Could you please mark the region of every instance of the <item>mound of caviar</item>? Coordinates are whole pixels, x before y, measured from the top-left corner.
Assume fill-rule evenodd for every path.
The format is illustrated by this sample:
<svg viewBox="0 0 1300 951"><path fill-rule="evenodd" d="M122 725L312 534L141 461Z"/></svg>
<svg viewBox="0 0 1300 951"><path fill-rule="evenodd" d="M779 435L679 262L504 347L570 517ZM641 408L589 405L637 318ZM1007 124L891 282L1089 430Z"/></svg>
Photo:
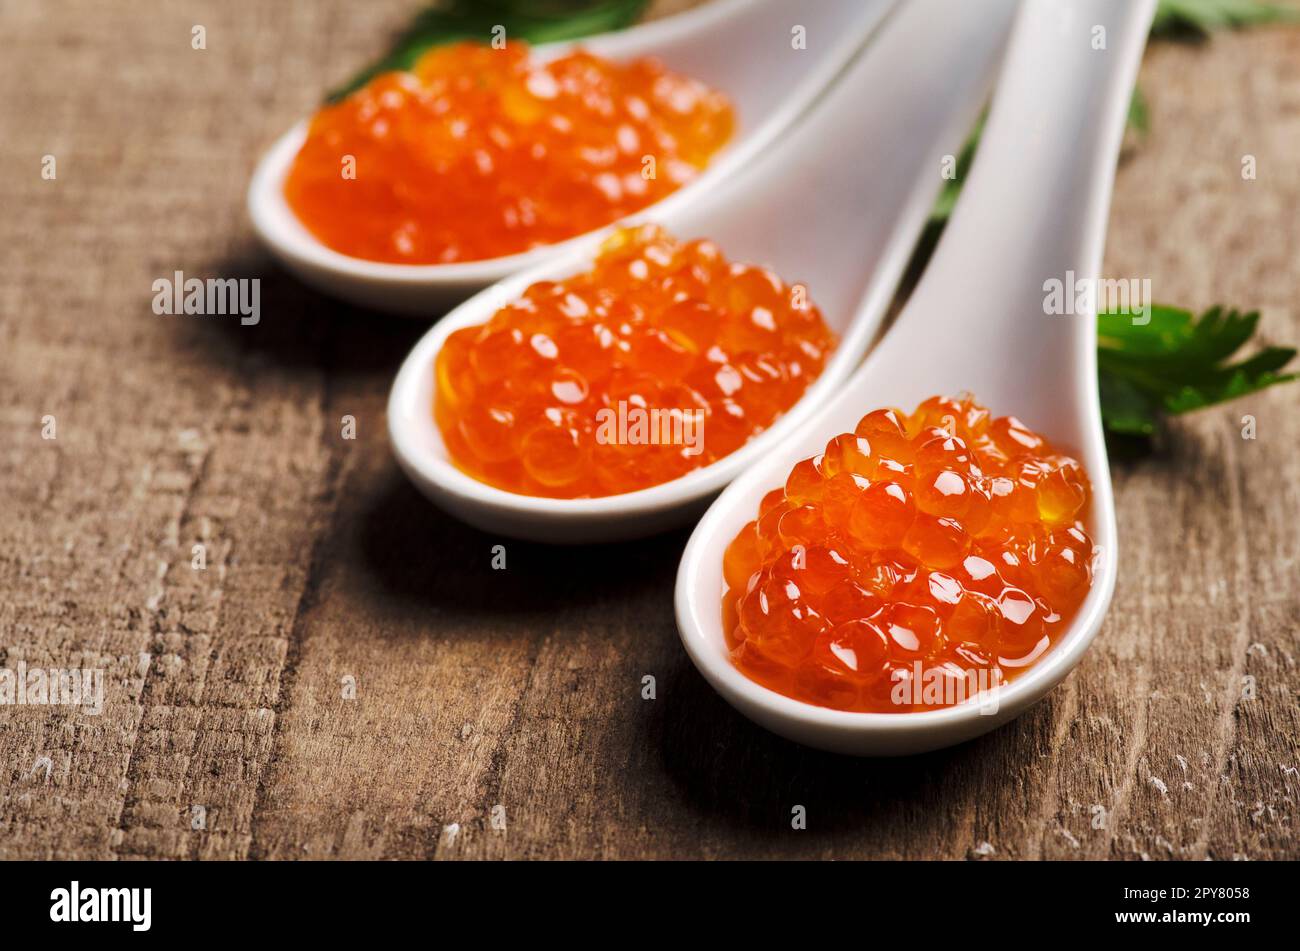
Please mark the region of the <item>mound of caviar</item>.
<svg viewBox="0 0 1300 951"><path fill-rule="evenodd" d="M546 63L531 62L525 43L512 42L499 49L468 42L437 48L424 55L411 72L384 73L347 98L318 112L287 179L284 194L299 219L322 243L345 254L370 260L415 264L446 263L496 257L559 241L607 224L663 198L696 175L732 134L733 113L726 97L647 58L619 65L580 51Z"/></svg>
<svg viewBox="0 0 1300 951"><path fill-rule="evenodd" d="M436 360L435 416L453 461L465 472L489 484L521 494L566 498L606 496L654 486L731 453L791 406L820 372L834 339L801 285L789 287L767 269L727 262L715 244L705 240L679 242L654 226L620 230L607 241L592 270L558 282L537 282L483 325L460 329L448 337Z"/></svg>
<svg viewBox="0 0 1300 951"><path fill-rule="evenodd" d="M854 430L831 439L823 453L797 463L785 484L763 498L757 520L747 523L725 552L723 616L734 663L750 678L781 693L817 705L852 711L889 713L951 706L1009 679L1039 658L1074 615L1091 586L1093 545L1082 523L1091 488L1082 466L1013 417L994 418L970 398L933 397L909 416L892 408L866 414Z"/></svg>

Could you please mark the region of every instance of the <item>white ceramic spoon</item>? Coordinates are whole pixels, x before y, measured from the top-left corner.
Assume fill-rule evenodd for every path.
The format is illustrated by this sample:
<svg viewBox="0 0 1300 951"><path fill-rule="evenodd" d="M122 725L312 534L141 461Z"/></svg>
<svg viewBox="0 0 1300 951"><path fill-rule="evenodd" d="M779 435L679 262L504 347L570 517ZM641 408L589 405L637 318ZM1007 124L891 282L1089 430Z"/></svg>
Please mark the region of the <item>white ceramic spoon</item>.
<svg viewBox="0 0 1300 951"><path fill-rule="evenodd" d="M615 62L654 55L672 69L727 93L736 110L737 126L734 138L699 177L660 204L678 205L745 166L808 108L894 6L897 0L805 0L796 6L785 0L718 0L670 18L569 43L538 46L534 55L548 60L578 45ZM445 265L408 265L370 261L345 255L326 247L301 224L284 199L283 184L294 159L305 140L309 123L306 119L284 134L261 159L249 185L248 206L256 233L272 254L301 280L329 294L379 310L434 319L451 304L500 279L534 265L571 246L576 239L505 257ZM796 50L792 30L796 25L805 28L806 47Z"/></svg>
<svg viewBox="0 0 1300 951"><path fill-rule="evenodd" d="M455 516L494 533L552 542L615 540L649 534L692 521L721 488L805 425L808 415L837 392L860 361L875 334L940 187L943 157L957 151L986 98L1015 8L1015 0L985 0L952 8L947 0L909 0L808 117L740 175L686 203L645 215L681 238L708 237L716 240L729 259L768 266L789 283L802 282L840 340L821 376L776 424L730 455L672 481L632 493L591 499L562 500L518 495L486 485L461 472L450 461L432 416L435 358L449 334L463 327L481 324L535 281L560 278L589 268L598 242L592 241L484 291L448 315L419 341L397 374L388 407L390 433L399 463L423 492Z"/></svg>
<svg viewBox="0 0 1300 951"><path fill-rule="evenodd" d="M917 753L961 742L1004 724L1043 696L1074 667L1099 628L1114 589L1117 527L1099 411L1094 313L1046 316L1044 281L1099 274L1112 184L1129 99L1156 0L1025 0L970 179L925 276L893 329L833 401L802 426L800 435L771 453L724 492L701 520L684 553L676 584L676 612L683 645L703 676L739 711L774 732L814 747L860 755ZM756 513L763 493L782 484L795 462L821 451L829 437L852 430L864 412L887 405L910 409L932 394L956 395L968 390L997 415L1016 414L1034 429L1081 454L1094 490L1088 522L1099 551L1093 587L1071 625L1037 664L997 692L995 709L973 702L941 710L898 714L851 713L810 705L770 691L748 679L729 660L721 619L723 549ZM1093 50L1093 30L1104 26L1106 50Z"/></svg>

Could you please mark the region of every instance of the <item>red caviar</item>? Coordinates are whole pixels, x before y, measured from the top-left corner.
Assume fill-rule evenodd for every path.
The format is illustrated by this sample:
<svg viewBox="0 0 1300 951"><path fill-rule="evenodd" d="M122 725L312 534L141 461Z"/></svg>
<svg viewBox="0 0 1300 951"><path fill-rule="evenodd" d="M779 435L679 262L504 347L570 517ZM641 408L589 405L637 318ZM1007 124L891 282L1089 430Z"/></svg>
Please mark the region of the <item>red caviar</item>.
<svg viewBox="0 0 1300 951"><path fill-rule="evenodd" d="M890 408L864 415L854 431L834 437L821 454L797 463L784 486L765 495L756 520L746 524L725 552L723 614L733 661L749 678L792 698L842 710L891 713L953 705L1011 678L1037 660L1073 617L1091 586L1094 546L1082 522L1091 487L1082 466L1013 417L994 418L970 398L932 397L910 415Z"/></svg>
<svg viewBox="0 0 1300 951"><path fill-rule="evenodd" d="M328 247L359 258L413 264L446 263L506 255L568 238L607 224L665 197L696 175L731 136L734 115L726 97L647 58L617 65L580 50L544 64L531 61L526 44L511 41L502 49L466 42L433 49L411 71L382 74L351 96L318 112L286 181L285 198L304 225Z"/></svg>
<svg viewBox="0 0 1300 951"><path fill-rule="evenodd" d="M606 496L654 486L729 454L787 410L820 373L834 339L802 285L788 286L766 269L728 262L714 243L704 240L680 242L653 225L618 231L603 248L592 269L561 282L537 282L485 324L461 329L448 336L436 360L435 416L453 461L465 472L489 484L521 494L566 498Z"/></svg>

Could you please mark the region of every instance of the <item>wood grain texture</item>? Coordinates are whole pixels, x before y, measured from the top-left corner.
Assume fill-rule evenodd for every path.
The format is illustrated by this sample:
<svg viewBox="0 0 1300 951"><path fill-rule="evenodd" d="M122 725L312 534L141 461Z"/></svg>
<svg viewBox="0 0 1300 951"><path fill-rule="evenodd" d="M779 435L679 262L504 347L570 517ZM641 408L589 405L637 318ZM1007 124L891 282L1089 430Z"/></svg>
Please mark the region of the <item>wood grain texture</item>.
<svg viewBox="0 0 1300 951"><path fill-rule="evenodd" d="M902 761L857 761L814 753L768 735L732 712L696 674L678 644L669 596L683 533L625 546L555 550L506 540L507 570L491 569L493 539L433 510L399 475L385 438L384 402L392 373L421 328L320 298L271 266L256 248L241 203L258 152L380 46L417 3L126 2L9 0L0 9L0 247L0 665L97 666L108 672L103 715L39 706L0 708L0 858L557 858L584 857L1297 858L1299 630L1300 390L1278 389L1174 423L1151 455L1113 462L1123 546L1114 608L1086 661L1049 699L999 732L956 749ZM1161 302L1262 308L1264 336L1279 343L1300 339L1300 31L1266 30L1152 49L1142 71L1153 131L1127 155L1118 176L1107 257L1108 275L1150 277ZM262 277L262 322L153 315L151 281L180 269L190 276ZM207 50L190 49L191 25L207 27ZM1259 180L1242 181L1240 160L1256 155ZM808 808L807 831L789 827L794 804ZM1258 439L1240 438L1242 415L1257 417ZM40 178L44 154L57 156L57 180ZM342 415L357 418L357 439L341 439ZM207 569L191 569L193 545L206 545ZM645 674L657 678L657 700L640 699ZM43 416L56 417L57 439L42 439Z"/></svg>

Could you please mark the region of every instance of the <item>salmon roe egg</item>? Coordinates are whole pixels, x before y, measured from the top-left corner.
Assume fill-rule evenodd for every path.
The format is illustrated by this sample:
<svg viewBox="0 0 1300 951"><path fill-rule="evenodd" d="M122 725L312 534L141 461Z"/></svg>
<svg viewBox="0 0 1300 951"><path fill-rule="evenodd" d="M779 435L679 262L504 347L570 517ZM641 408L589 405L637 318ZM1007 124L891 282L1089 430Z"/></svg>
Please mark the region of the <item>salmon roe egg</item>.
<svg viewBox="0 0 1300 951"><path fill-rule="evenodd" d="M756 518L744 527L724 552L723 616L733 663L752 679L780 693L813 704L850 711L893 713L952 706L1010 679L1034 663L1069 624L1092 585L1094 547L1083 522L1091 489L1083 466L1013 417L996 418L971 398L932 397L910 414L887 408L866 414L852 432L834 437L821 454L795 464L784 486L765 495Z"/></svg>
<svg viewBox="0 0 1300 951"><path fill-rule="evenodd" d="M728 262L712 241L678 241L655 226L619 230L606 242L592 269L561 281L536 283L485 323L450 333L436 359L434 414L453 462L470 476L511 492L559 498L599 497L642 489L676 478L733 452L787 410L819 374L836 340L806 295L762 268ZM865 439L849 437L823 469L807 473L808 495L797 488L803 470L791 475L791 495L806 503L821 500L823 480L833 469L849 477L843 491L854 489L852 467L863 468L870 452ZM823 531L820 510L792 511L774 530L799 539Z"/></svg>
<svg viewBox="0 0 1300 951"><path fill-rule="evenodd" d="M319 111L285 181L285 198L304 226L329 248L355 257L396 263L429 264L476 260L520 252L598 228L656 202L692 179L730 138L735 118L727 97L648 58L616 64L580 50L544 63L531 60L526 43L511 41L500 49L468 41L432 49L408 72L383 73L346 98Z"/></svg>

